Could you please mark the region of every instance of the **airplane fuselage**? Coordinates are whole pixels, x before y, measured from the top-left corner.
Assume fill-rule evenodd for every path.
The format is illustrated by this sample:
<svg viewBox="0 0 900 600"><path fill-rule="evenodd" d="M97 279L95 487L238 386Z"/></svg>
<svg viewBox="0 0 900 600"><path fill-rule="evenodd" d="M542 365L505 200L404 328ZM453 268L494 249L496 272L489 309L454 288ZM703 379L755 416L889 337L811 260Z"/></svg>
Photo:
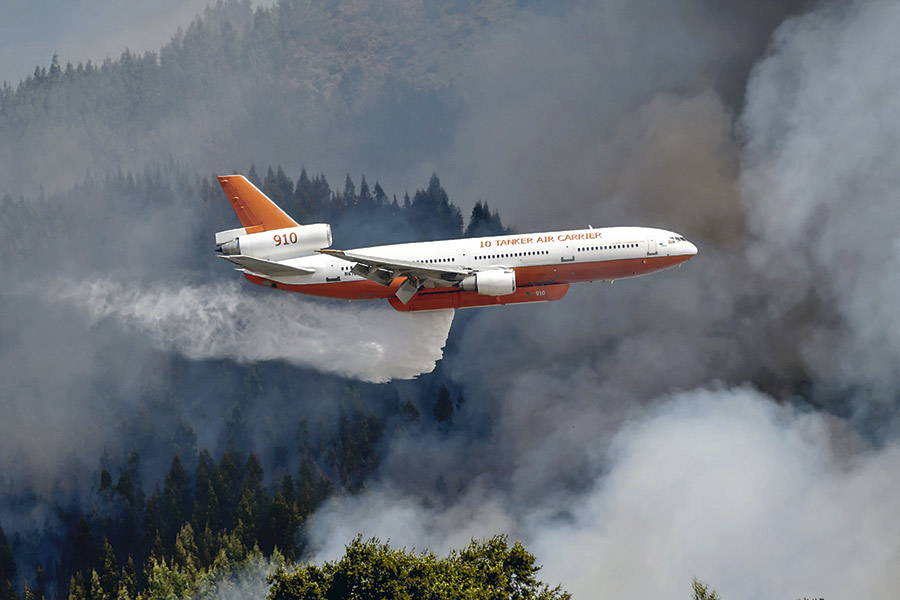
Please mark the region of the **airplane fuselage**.
<svg viewBox="0 0 900 600"><path fill-rule="evenodd" d="M674 232L646 227L612 227L384 245L350 250L328 250L333 241L329 224L300 225L242 175L217 177L243 227L216 233L216 244L222 258L236 264L248 280L260 285L317 296L347 299L388 299L393 307L402 311L433 310L556 300L564 297L571 283L615 280L640 276L676 266L696 255L697 247Z"/></svg>
<svg viewBox="0 0 900 600"><path fill-rule="evenodd" d="M398 277L386 286L352 273L352 263L328 254L319 254L284 260L285 265L314 271L307 276L270 279L246 272L248 280L261 285L323 297L350 299L389 299L397 310L423 310L493 305L559 299L566 293L571 282L611 281L645 275L676 266L691 258L697 251L695 246L676 233L659 229L639 227L609 227L539 233L408 243L360 248L347 253L415 263L437 268L448 267L472 270L511 269L515 274L515 293L499 296L489 296L429 281L406 306L394 297L404 278Z"/></svg>

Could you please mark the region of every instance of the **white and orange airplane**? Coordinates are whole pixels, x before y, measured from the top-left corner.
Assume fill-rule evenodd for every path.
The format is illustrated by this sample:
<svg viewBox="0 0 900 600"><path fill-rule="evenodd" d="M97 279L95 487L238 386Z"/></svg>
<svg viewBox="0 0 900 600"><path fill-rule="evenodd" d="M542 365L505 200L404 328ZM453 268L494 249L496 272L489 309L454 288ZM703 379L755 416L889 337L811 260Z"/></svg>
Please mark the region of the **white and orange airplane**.
<svg viewBox="0 0 900 600"><path fill-rule="evenodd" d="M216 233L216 248L223 258L237 265L249 281L260 285L317 296L347 299L388 299L394 308L404 312L558 300L565 295L571 283L615 280L641 276L679 265L697 254L697 247L680 235L666 230L640 227L613 227L396 244L347 250L327 250L333 241L329 224L300 225L242 175L217 177L243 227Z"/></svg>

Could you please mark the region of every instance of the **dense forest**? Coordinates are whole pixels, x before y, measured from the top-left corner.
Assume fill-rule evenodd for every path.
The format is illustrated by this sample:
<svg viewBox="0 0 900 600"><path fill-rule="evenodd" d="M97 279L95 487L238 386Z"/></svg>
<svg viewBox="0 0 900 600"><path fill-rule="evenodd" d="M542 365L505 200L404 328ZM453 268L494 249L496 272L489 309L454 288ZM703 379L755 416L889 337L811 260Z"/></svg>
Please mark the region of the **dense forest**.
<svg viewBox="0 0 900 600"><path fill-rule="evenodd" d="M0 188L14 194L65 189L86 172L104 174L113 165L139 172L150 162L173 156L205 171L228 160L241 165L262 157L272 162L327 160L329 169L340 168L364 153L379 170L396 169L435 142L446 144L458 111L459 98L449 85L450 61L485 28L509 18L512 11L507 2L494 1L466 10L401 2L365 7L358 2L321 3L304 0L280 1L273 7L254 7L249 0L217 1L159 50L138 54L126 49L116 60L77 62L55 56L15 86L3 81L0 91ZM35 164L45 165L40 174L29 167ZM418 26L404 27L412 18Z"/></svg>
<svg viewBox="0 0 900 600"><path fill-rule="evenodd" d="M448 427L464 401L459 389L438 370L411 388L350 382L286 364L239 365L229 361L193 361L155 350L145 357L153 366L125 384L102 374L92 386L111 403L136 407L137 415L123 412L118 433L102 445L101 464L86 469L90 481L56 482L49 498L29 488L29 475L10 470L0 484L0 528L0 570L4 597L116 597L121 582L129 597L150 588L157 568L185 566L185 549L195 549L190 559L193 572L275 553L292 560L303 554L302 521L330 494L359 492L378 463L382 441L398 430ZM203 121L221 132L205 115L173 113L173 106L200 106L220 114L230 102L256 104L254 114L280 117L277 127L294 126L301 137L310 133L303 127L321 113L320 102L353 104L364 81L358 74L333 87L325 70L357 54L343 44L311 54L303 48L346 35L343 12L286 1L273 9L253 7L248 1L217 3L157 52L138 55L127 50L116 60L62 65L57 56L14 87L4 82L0 91L0 147L20 149L4 157L0 226L7 276L43 285L64 286L79 278L127 276L130 280L212 282L230 275L211 253L213 232L235 227L235 219L214 176L198 176L196 168L209 163L189 154L158 151L174 138L147 135L147 131L187 131ZM288 175L281 166L264 168L262 175L250 164L246 176L301 223L329 222L338 247L505 233L499 214L478 200L467 223L435 174L424 188L398 196L361 176L358 187L350 174L334 188L322 173ZM378 125L408 147L403 131L441 133L431 126L450 112L452 102L428 77L418 55L402 61L388 76L393 83L384 99L404 121ZM307 117L298 121L253 91L293 78L301 65L312 69L283 101L302 100ZM248 125L232 121L226 135L203 147L266 143L266 127L249 136L229 137ZM38 160L27 149L64 124L66 138L40 151L41 175L27 167ZM246 78L243 99L225 91L237 72ZM43 522L25 517L35 505L53 516ZM188 149L206 134L196 132L175 142ZM385 28L382 37L394 28L381 14L368 24ZM92 584L99 572L102 594Z"/></svg>
<svg viewBox="0 0 900 600"><path fill-rule="evenodd" d="M193 573L234 567L255 556L295 560L304 553L303 522L322 501L335 492L352 494L364 489L366 476L378 466L381 441L399 430L450 427L455 412L465 408L462 394L438 372L422 379L413 399L392 384L372 385L353 383L272 363L246 367L225 361L196 363L170 356L167 371L144 382L140 402L143 410L177 414L175 406L214 380L217 402L232 406L220 425L216 447L201 447L186 417L168 424L134 420L124 425L132 450L108 448L85 497L69 497L48 507L59 519L59 527L0 537L4 599L18 597L13 585L24 586L24 596L83 599L157 597L151 590L161 569L189 569ZM115 268L95 262L90 252L79 256L77 239L59 235L81 210L78 198L90 197L114 222L125 223L173 203L173 197L193 204L201 228L178 243L183 268L195 278L212 278L223 274L210 251L210 232L232 227L234 217L213 177L193 178L183 169L171 165L136 174L122 173L86 181L70 191L37 201L4 199L0 230L10 255L23 262L51 261L63 253L73 262L94 262L92 269ZM246 174L271 198L302 222L332 222L338 240L352 245L506 233L499 214L477 201L464 228L460 209L452 202L435 174L424 188L399 200L361 178L358 192L349 174L342 189L333 190L322 174L310 178L303 169L295 183L281 168L268 168L262 179L252 165ZM266 467L256 453L242 450L256 445L248 418L277 413L271 403L294 415L293 428L278 424L267 430ZM43 221L54 239L36 256L30 237L21 237L17 223ZM300 396L328 399L309 413L287 408ZM144 453L152 453L152 462L170 461L158 480L147 477ZM4 503L27 502L29 491L2 489ZM122 198L142 198L139 210ZM175 452L167 459L163 435ZM96 242L107 245L119 243L115 238ZM91 577L100 579L99 593Z"/></svg>

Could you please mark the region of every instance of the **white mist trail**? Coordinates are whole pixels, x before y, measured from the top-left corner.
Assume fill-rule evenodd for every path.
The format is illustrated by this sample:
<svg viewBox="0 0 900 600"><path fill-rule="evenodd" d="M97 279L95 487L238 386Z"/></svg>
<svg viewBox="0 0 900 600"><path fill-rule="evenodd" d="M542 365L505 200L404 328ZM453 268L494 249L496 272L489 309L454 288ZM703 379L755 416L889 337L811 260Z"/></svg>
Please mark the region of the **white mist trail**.
<svg viewBox="0 0 900 600"><path fill-rule="evenodd" d="M93 323L110 318L128 329L145 334L158 348L176 351L191 359L227 358L244 363L268 360L282 360L321 371L371 382L383 382L395 379L409 379L432 370L442 354L454 313L453 309L409 314L395 311L385 303L373 304L357 303L342 305L325 301L310 301L293 294L257 294L242 290L238 284L210 285L155 285L149 288L107 280L63 284L58 299L84 311Z"/></svg>

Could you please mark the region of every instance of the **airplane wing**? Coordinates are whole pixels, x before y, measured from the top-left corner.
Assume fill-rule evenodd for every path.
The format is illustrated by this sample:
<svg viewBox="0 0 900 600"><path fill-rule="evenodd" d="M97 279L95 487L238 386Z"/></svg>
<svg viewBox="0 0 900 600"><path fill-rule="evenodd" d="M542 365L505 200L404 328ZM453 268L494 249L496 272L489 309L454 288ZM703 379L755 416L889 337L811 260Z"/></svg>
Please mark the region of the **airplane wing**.
<svg viewBox="0 0 900 600"><path fill-rule="evenodd" d="M448 265L434 266L427 264L361 255L356 253L325 249L318 252L350 262L356 263L351 272L357 275L387 286L397 277L405 276L407 279L396 292L396 296L405 304L423 287L426 281L430 281L439 286L449 286L472 274L474 271Z"/></svg>
<svg viewBox="0 0 900 600"><path fill-rule="evenodd" d="M340 258L347 261L387 270L392 271L395 277L405 275L414 275L420 278L448 281L455 281L471 274L472 270L447 265L439 267L421 263L411 262L367 256L339 250L324 249L317 252Z"/></svg>
<svg viewBox="0 0 900 600"><path fill-rule="evenodd" d="M243 255L219 255L219 257L238 265L243 268L266 277L273 278L292 276L304 276L313 274L315 270L294 267L277 262Z"/></svg>

